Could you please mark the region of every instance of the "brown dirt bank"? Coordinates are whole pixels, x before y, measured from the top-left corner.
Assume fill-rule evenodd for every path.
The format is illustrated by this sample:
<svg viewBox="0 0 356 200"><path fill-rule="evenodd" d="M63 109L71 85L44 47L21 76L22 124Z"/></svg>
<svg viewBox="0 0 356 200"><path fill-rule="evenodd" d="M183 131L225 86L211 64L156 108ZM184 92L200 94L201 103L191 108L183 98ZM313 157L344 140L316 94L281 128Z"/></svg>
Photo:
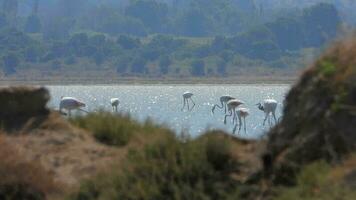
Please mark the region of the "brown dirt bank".
<svg viewBox="0 0 356 200"><path fill-rule="evenodd" d="M338 42L330 49L310 68L305 72L297 84L292 88L287 97L284 113L284 117L280 124L268 133L269 137L265 159L266 172L275 184L295 184L295 177L302 167L318 160L325 160L330 163L335 164L339 163L348 155L356 150L356 39L354 38Z"/></svg>

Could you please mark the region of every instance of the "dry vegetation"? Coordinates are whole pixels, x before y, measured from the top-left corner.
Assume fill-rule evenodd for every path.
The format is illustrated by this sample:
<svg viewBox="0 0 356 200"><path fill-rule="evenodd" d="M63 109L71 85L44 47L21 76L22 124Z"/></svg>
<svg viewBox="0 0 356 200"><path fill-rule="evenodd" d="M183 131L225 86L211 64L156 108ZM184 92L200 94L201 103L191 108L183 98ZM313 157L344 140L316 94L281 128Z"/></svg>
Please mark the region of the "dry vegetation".
<svg viewBox="0 0 356 200"><path fill-rule="evenodd" d="M29 199L40 200L52 195L54 196L61 192L60 183L55 183L53 176L48 173L38 162L29 161L20 154L19 155L18 149L14 148L6 141L6 137L0 135L0 158L1 162L0 167L0 199Z"/></svg>

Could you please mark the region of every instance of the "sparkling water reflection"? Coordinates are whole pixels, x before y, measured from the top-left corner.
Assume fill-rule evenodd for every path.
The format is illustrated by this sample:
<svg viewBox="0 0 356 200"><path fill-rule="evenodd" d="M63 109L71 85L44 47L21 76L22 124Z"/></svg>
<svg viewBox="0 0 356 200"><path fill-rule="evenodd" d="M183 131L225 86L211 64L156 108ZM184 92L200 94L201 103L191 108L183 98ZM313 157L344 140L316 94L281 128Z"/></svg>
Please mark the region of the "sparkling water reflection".
<svg viewBox="0 0 356 200"><path fill-rule="evenodd" d="M111 98L116 97L120 99L119 111L124 112L128 112L135 118L142 121L150 117L156 122L166 124L178 133L184 130L188 131L192 136L196 136L208 129L222 129L232 133L233 125L228 121L227 125L223 125L224 111L217 109L213 116L211 110L214 104L219 102L219 97L223 95L231 95L245 102L244 107L250 108L250 115L246 118L247 126L247 134L242 131L239 136L249 138L254 138L262 136L269 128L269 126L262 127L262 123L264 118L264 113L258 110L255 104L266 98L275 98L279 103L276 114L280 118L282 111L282 103L286 93L290 87L289 85L247 85L155 85L151 86L147 85L127 85L69 86L48 86L52 97L49 106L57 110L61 96L72 96L84 101L87 105L86 110L91 111L96 111L101 109L112 111L110 103ZM191 112L181 110L183 103L182 95L186 90L194 93L193 99L196 105Z"/></svg>

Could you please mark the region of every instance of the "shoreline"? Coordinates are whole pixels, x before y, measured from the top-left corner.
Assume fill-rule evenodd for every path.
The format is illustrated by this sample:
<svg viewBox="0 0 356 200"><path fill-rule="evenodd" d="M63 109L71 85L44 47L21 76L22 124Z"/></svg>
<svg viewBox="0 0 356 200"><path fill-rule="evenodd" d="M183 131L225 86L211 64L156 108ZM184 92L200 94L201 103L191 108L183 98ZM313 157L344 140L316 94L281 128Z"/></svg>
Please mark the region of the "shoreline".
<svg viewBox="0 0 356 200"><path fill-rule="evenodd" d="M255 84L293 84L298 80L298 76L287 76L283 77L269 76L246 76L244 77L238 77L216 78L149 78L136 78L132 77L128 78L126 77L110 79L105 79L101 77L96 79L90 78L75 77L71 78L59 78L55 77L51 78L35 79L13 78L6 79L0 78L0 86L17 86L26 85L30 86L43 85L198 85L202 84L207 85L214 85Z"/></svg>

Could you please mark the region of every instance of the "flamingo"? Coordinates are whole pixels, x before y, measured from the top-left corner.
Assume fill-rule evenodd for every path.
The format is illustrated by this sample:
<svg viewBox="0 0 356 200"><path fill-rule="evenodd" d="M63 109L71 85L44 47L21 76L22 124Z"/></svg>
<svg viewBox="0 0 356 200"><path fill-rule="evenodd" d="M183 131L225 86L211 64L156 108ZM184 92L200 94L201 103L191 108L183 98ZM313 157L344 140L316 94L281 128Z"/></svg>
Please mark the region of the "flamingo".
<svg viewBox="0 0 356 200"><path fill-rule="evenodd" d="M271 126L270 114L271 116L271 113L275 121L275 123L277 123L277 119L276 118L275 113L278 103L276 100L272 99L265 99L263 102L263 104L259 103L255 105L257 105L259 110L263 111L265 114L265 118L263 122L263 127L268 117L269 125Z"/></svg>
<svg viewBox="0 0 356 200"><path fill-rule="evenodd" d="M79 100L73 97L62 97L60 102L59 109L60 113L66 115L67 115L66 113L62 112L62 109L64 109L68 111L69 118L71 115L71 110L79 110L87 113L88 112L84 110L81 108L86 106L86 104Z"/></svg>
<svg viewBox="0 0 356 200"><path fill-rule="evenodd" d="M242 119L243 117L244 130L246 134L246 120L245 120L246 118L249 114L249 109L245 108L238 108L236 111L236 115L237 115L239 120L239 124L237 125L237 123L234 128L233 133L235 133L237 126L240 126L239 127L239 131L237 132L240 132L242 125Z"/></svg>
<svg viewBox="0 0 356 200"><path fill-rule="evenodd" d="M225 96L221 96L220 99L221 106L217 104L214 105L212 109L212 113L214 114L215 109L217 106L220 110L221 109L225 108L225 113L226 115L227 107L227 102L233 99L235 99L234 97L227 95L223 95Z"/></svg>
<svg viewBox="0 0 356 200"><path fill-rule="evenodd" d="M224 120L224 124L226 124L226 118L229 116L233 116L233 123L235 123L236 117L236 108L241 105L245 103L244 102L240 100L236 99L233 99L227 102L227 106L229 114L226 114Z"/></svg>
<svg viewBox="0 0 356 200"><path fill-rule="evenodd" d="M189 92L185 92L183 95L183 106L181 110L183 111L185 107L185 106L187 103L188 111L190 111L194 108L195 104L193 100L192 99L193 93ZM189 107L189 100L188 102L189 98L193 104L193 106L190 110Z"/></svg>
<svg viewBox="0 0 356 200"><path fill-rule="evenodd" d="M120 105L120 102L118 98L111 98L110 101L113 111L114 112L118 112L118 108L117 110L119 103Z"/></svg>

